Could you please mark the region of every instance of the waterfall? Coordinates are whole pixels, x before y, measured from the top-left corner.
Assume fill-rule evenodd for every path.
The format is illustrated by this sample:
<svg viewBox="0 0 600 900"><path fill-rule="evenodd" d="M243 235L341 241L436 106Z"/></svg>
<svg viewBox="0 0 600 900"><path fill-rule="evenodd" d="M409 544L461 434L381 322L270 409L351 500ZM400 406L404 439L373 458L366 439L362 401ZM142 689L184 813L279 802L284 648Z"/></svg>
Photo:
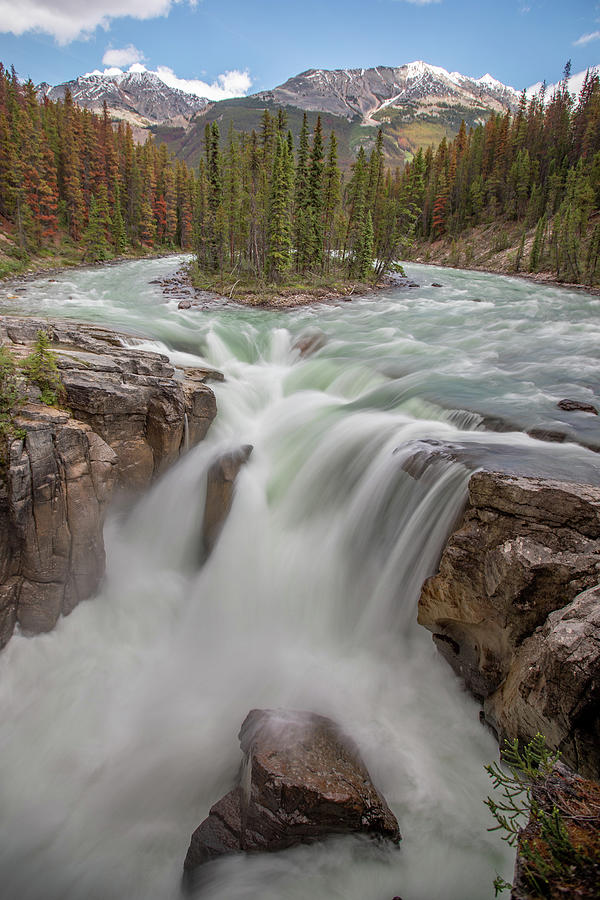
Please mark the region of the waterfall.
<svg viewBox="0 0 600 900"><path fill-rule="evenodd" d="M278 854L225 859L207 869L201 897L219 900L303 898L358 900L486 900L496 871L511 878L512 854L487 828L491 821L482 801L489 790L482 764L496 757L497 745L478 722L478 707L439 658L428 633L416 625L416 605L422 580L435 570L446 536L463 510L470 473L479 465L518 466L586 479L598 471L597 455L574 444L547 445L519 433L482 432L482 414L498 413L512 391L519 415L534 417L552 383L545 357L533 362L532 328L551 330L551 309L561 321L563 297L548 290L544 324L531 317L524 327L532 400L527 406L518 361L493 335L492 315L499 329L524 312L510 280L479 278L476 290L490 302L466 304L464 276L443 273L447 287L413 299L403 294L284 314L233 309L218 312L178 311L175 302L163 304L148 281L167 269L164 260L65 275L61 285L33 282L25 299L43 310L118 325L149 337L136 345L168 353L175 364L204 364L223 370L226 381L214 384L219 413L205 441L188 452L130 510L114 512L106 523L107 575L98 598L81 605L51 633L31 640L17 634L0 656L0 882L5 900L176 900L190 834L234 781L240 760L237 732L251 707L299 707L332 716L355 738L373 778L397 815L404 838L399 851L356 838L335 839ZM216 455L244 443L255 448L239 475L231 513L208 563L198 568L206 473ZM559 378L574 384L595 352L592 307L577 294L585 323ZM323 350L303 361L293 339L317 323L325 335ZM454 334L456 315L472 322L471 332ZM592 436L593 423L576 426L582 439ZM73 303L64 304L66 281Z"/></svg>

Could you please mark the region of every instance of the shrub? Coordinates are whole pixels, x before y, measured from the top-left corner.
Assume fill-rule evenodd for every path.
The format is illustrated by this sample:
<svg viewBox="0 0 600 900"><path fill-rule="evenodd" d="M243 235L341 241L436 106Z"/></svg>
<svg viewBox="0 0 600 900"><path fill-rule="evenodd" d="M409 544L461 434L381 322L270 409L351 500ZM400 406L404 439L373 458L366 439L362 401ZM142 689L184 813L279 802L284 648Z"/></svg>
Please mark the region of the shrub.
<svg viewBox="0 0 600 900"><path fill-rule="evenodd" d="M49 406L56 405L64 399L65 391L56 362L56 357L49 348L50 344L48 334L42 330L38 330L33 352L28 356L23 364L23 371L28 381L40 389L42 402Z"/></svg>

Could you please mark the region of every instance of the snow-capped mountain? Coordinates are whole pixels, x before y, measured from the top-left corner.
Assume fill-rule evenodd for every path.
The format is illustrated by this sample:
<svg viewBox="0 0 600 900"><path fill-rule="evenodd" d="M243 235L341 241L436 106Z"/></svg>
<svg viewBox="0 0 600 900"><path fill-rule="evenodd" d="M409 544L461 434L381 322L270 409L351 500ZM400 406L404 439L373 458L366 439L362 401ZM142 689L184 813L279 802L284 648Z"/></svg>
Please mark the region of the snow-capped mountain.
<svg viewBox="0 0 600 900"><path fill-rule="evenodd" d="M52 100L63 99L68 88L76 104L95 111L101 111L105 100L112 117L125 119L139 125L163 123L182 117L187 120L196 112L203 109L209 104L208 100L169 86L155 73L148 71L135 71L123 72L117 69L104 72L97 71L80 76L76 79L53 87L45 83L38 86L38 95L46 95Z"/></svg>
<svg viewBox="0 0 600 900"><path fill-rule="evenodd" d="M448 106L483 111L501 111L514 108L518 104L519 92L487 74L477 80L418 60L399 67L379 67L363 69L322 70L312 69L291 78L282 85L255 96L271 103L295 106L308 111L323 111L352 120L358 117L366 121L385 108L409 108L413 116L421 114L432 116L440 115Z"/></svg>

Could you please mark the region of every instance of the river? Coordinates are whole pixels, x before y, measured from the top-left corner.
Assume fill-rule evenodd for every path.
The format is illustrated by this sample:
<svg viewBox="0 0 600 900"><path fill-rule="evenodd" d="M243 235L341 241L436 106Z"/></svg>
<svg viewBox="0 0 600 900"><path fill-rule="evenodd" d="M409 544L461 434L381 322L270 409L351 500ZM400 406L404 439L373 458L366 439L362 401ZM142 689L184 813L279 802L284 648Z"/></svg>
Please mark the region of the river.
<svg viewBox="0 0 600 900"><path fill-rule="evenodd" d="M0 312L63 316L119 327L139 346L167 353L175 364L207 364L223 371L227 381L214 384L219 412L206 440L191 451L131 508L115 507L106 525L107 575L99 597L82 604L51 633L31 639L16 635L0 656L0 892L3 900L173 900L180 897L181 869L191 833L234 780L240 758L236 732L250 708L282 706L316 711L334 717L357 741L372 776L398 817L403 838L400 850L357 838L337 839L272 855L226 858L208 869L201 897L211 900L393 900L491 900L495 873L511 878L513 854L493 831L483 800L491 788L482 765L497 756L496 742L478 721L478 707L436 653L430 635L415 623L420 584L436 567L444 541L461 510L470 473L480 465L600 483L600 457L585 446L600 446L599 417L557 410L561 398L598 402L599 297L492 275L411 265L406 270L422 287L280 312L225 306L182 311L152 281L175 270L177 259L167 258L71 272L0 290ZM239 477L234 507L214 553L202 570L196 566L207 467L217 453L250 442L255 450ZM302 359L293 341L318 332L323 347ZM564 444L536 440L523 433L534 428L570 436ZM426 461L418 478L407 471L414 456Z"/></svg>

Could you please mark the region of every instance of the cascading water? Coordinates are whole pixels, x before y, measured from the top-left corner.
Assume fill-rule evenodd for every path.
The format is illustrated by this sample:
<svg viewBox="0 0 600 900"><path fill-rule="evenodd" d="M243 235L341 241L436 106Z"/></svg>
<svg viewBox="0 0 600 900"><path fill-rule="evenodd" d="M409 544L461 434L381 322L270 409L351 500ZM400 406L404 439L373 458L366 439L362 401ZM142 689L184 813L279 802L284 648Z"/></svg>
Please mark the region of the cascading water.
<svg viewBox="0 0 600 900"><path fill-rule="evenodd" d="M216 365L227 378L214 386L220 412L205 441L186 455L130 511L115 512L107 525L108 573L100 596L78 608L51 633L31 640L17 635L0 656L0 879L2 900L167 900L179 897L181 868L191 833L213 803L231 787L240 760L236 734L249 708L281 706L311 709L336 718L358 742L370 772L398 817L404 839L399 850L348 837L272 855L225 859L208 870L202 896L216 900L342 897L346 900L483 900L492 896L495 871L510 877L513 860L496 834L488 834L489 815L482 802L489 788L482 764L496 756L496 742L478 723L477 708L437 656L429 635L416 625L416 603L422 580L434 569L446 536L463 506L470 471L482 463L598 481L598 456L574 444L547 445L519 433L499 434L480 430L483 415L500 415L513 397L512 421L550 415L550 396L566 389L589 392L598 330L596 299L495 278L443 272L446 289L413 294L397 292L347 305L304 309L285 314L231 309L180 312L146 282L174 266L163 260L66 275L55 283L33 282L20 300L2 307L100 321L152 338L142 346L169 352L174 362ZM205 473L216 454L249 442L255 449L239 476L232 513L208 563L198 570ZM292 342L305 328L320 327L327 341L317 355L302 361ZM530 316L515 349L498 336L506 324ZM571 313L578 339L567 340L564 305L575 295L581 322ZM560 342L564 355L553 374L542 342ZM596 440L592 425L568 421L584 443ZM485 303L470 303L460 292L487 289ZM518 308L527 291L544 316ZM417 281L434 272L414 266Z"/></svg>

